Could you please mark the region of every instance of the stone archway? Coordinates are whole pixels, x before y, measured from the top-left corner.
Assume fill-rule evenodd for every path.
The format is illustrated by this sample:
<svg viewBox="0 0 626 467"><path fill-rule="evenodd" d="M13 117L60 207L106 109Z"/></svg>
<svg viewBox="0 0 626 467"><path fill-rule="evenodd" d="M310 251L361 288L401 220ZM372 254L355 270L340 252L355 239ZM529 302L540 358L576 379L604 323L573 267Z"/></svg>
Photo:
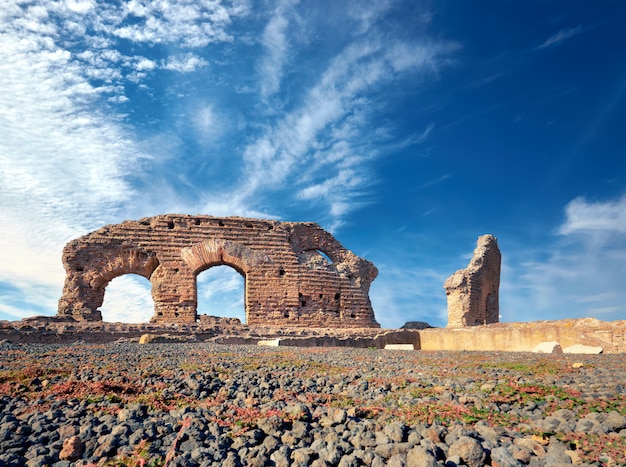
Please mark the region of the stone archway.
<svg viewBox="0 0 626 467"><path fill-rule="evenodd" d="M378 327L368 295L370 283L378 273L373 264L344 248L332 235L313 223L282 222L233 217L219 218L209 216L163 215L108 226L68 243L63 251L63 262L67 273L63 294L59 301L58 315L81 320L102 320L98 308L102 303L104 287L116 275L131 272L142 275L151 281L155 312L151 322L195 323L197 318L197 273L216 265L229 265L245 276L245 300L246 320L249 325L282 325L312 327ZM328 258L322 262L320 251Z"/></svg>
<svg viewBox="0 0 626 467"><path fill-rule="evenodd" d="M183 260L189 267L193 273L194 277L194 294L195 300L194 304L197 311L197 276L204 271L212 267L225 265L231 267L239 273L244 279L244 304L245 320L247 323L249 318L248 313L249 309L247 291L248 274L261 264L269 261L268 255L254 251L244 245L239 243L221 239L208 239L189 247L181 250L181 256Z"/></svg>
<svg viewBox="0 0 626 467"><path fill-rule="evenodd" d="M153 273L159 265L156 255L139 248L115 245L106 249L100 248L95 250L85 245L71 243L66 246L65 257L66 279L62 296L59 303L59 307L65 307L74 318L81 320L103 320L99 309L103 303L106 286L113 279L124 274L137 274L150 280Z"/></svg>

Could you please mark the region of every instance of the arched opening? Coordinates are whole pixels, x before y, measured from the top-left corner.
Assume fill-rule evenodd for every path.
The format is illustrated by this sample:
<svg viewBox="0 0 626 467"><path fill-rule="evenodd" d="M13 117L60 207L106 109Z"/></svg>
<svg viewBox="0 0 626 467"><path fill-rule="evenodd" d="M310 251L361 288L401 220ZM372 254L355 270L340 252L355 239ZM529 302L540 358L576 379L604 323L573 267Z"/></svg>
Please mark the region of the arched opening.
<svg viewBox="0 0 626 467"><path fill-rule="evenodd" d="M304 250L298 254L298 260L300 264L304 264L308 267L312 269L327 269L333 262L331 258L327 254L320 250Z"/></svg>
<svg viewBox="0 0 626 467"><path fill-rule="evenodd" d="M332 264L333 262L333 261L328 254L321 250L317 249L316 252L325 259L328 264Z"/></svg>
<svg viewBox="0 0 626 467"><path fill-rule="evenodd" d="M142 276L137 274L125 274L114 278L106 285L103 303L100 309L103 321L108 322L143 323L148 322L154 313L154 304L151 293L151 284L149 280Z"/></svg>
<svg viewBox="0 0 626 467"><path fill-rule="evenodd" d="M232 267L225 265L217 265L209 268L197 275L197 311L198 315L206 315L219 317L238 318L242 323L246 323L245 302L245 278L241 273Z"/></svg>

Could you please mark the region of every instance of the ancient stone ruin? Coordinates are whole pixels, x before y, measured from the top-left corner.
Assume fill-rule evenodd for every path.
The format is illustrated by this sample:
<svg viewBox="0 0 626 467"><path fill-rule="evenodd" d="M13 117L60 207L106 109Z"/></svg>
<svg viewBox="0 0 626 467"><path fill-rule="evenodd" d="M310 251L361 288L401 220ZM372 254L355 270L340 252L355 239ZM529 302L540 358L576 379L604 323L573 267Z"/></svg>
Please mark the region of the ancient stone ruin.
<svg viewBox="0 0 626 467"><path fill-rule="evenodd" d="M219 218L209 216L161 215L104 227L68 243L63 250L63 262L66 272L63 294L59 301L58 316L84 321L102 321L99 309L103 302L106 286L114 277L131 273L143 276L151 281L155 312L151 321L157 323L195 323L197 319L197 274L214 266L226 265L235 269L244 277L246 322L250 325L274 325L308 327L378 327L368 295L370 284L378 274L373 264L344 248L332 235L313 223L283 222L233 217Z"/></svg>
<svg viewBox="0 0 626 467"><path fill-rule="evenodd" d="M499 294L501 255L496 238L491 235L484 235L478 238L477 247L474 251L473 256L467 268L456 272L445 281L444 286L447 295L448 311L448 327L474 326L499 322Z"/></svg>

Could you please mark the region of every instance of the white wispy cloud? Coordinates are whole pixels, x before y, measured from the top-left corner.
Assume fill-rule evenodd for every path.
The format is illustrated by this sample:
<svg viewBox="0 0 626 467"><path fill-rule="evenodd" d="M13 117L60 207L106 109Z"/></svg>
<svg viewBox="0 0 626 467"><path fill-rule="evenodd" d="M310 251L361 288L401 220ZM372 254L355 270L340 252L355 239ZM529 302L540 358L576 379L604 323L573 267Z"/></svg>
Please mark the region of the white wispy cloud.
<svg viewBox="0 0 626 467"><path fill-rule="evenodd" d="M435 127L435 123L430 123L420 132L414 133L407 136L400 140L396 139L393 134L393 129L381 128L377 129L377 134L380 138L379 146L382 151L393 153L412 146L418 145L422 145L428 141ZM428 149L422 154L418 154L419 157L428 157Z"/></svg>
<svg viewBox="0 0 626 467"><path fill-rule="evenodd" d="M261 41L266 53L261 60L259 66L259 74L261 90L261 95L264 99L279 91L283 73L283 68L288 60L289 42L289 38L287 32L291 18L294 14L293 7L298 1L284 0L278 4L263 33Z"/></svg>
<svg viewBox="0 0 626 467"><path fill-rule="evenodd" d="M626 195L616 200L591 202L582 197L577 198L568 203L565 209L565 221L559 228L558 232L562 235L571 235L578 234L589 235L598 234L602 235L611 234L626 234Z"/></svg>
<svg viewBox="0 0 626 467"><path fill-rule="evenodd" d="M96 4L95 0L67 0L65 3L68 9L73 12L81 14L84 14L94 9Z"/></svg>
<svg viewBox="0 0 626 467"><path fill-rule="evenodd" d="M28 5L10 4L0 13L3 24L10 24L9 33L13 38L15 34L28 34L37 40L32 44L35 48L55 46L59 50L70 53L71 63L80 69L81 75L87 79L104 81L117 100L123 91L123 81L140 82L157 69L189 73L207 65L207 61L189 51L201 48L209 44L234 40L226 29L236 20L248 15L248 6L246 1L223 2L204 0L191 3L165 0L157 2L131 0L120 3L84 1L39 1ZM146 53L151 53L149 48L157 44L166 45L172 55L158 63L141 55L126 55L119 46L119 39L134 42L141 54L142 47L147 47Z"/></svg>
<svg viewBox="0 0 626 467"><path fill-rule="evenodd" d="M102 314L103 320L109 322L126 322L131 323L144 322L148 322L154 314L154 303L151 294L151 284L146 278L132 274L115 277L106 287L103 304L100 309Z"/></svg>
<svg viewBox="0 0 626 467"><path fill-rule="evenodd" d="M428 138L432 132L435 126L432 122L424 129L422 133L419 134L414 136L411 140L411 144L421 144L425 142Z"/></svg>
<svg viewBox="0 0 626 467"><path fill-rule="evenodd" d="M442 327L447 324L447 309L446 296L442 285L449 274L432 268L416 266L407 260L404 267L388 264L383 261L375 261L379 270L379 275L371 285L370 296L377 318L382 326L386 328L398 328L410 321L422 321L427 322L433 326Z"/></svg>
<svg viewBox="0 0 626 467"><path fill-rule="evenodd" d="M334 178L328 178L321 183L309 186L301 190L298 194L298 198L308 200L332 197L335 191L348 189L357 187L362 185L364 181L354 170L341 170Z"/></svg>
<svg viewBox="0 0 626 467"><path fill-rule="evenodd" d="M188 53L178 56L171 56L161 62L161 67L166 70L186 73L195 71L208 65L208 62L202 58L197 56L192 53Z"/></svg>
<svg viewBox="0 0 626 467"><path fill-rule="evenodd" d="M20 319L32 316L49 314L49 311L55 309L60 293L60 287L52 287L46 282L28 280L23 278L16 278L10 281L0 281L0 319ZM42 275L47 272L44 266L41 270ZM36 297L36 300L32 300L31 297Z"/></svg>
<svg viewBox="0 0 626 467"><path fill-rule="evenodd" d="M233 269L227 266L221 266L209 269L198 275L197 285L198 289L198 313L216 316L236 317L245 322L244 289L244 278L237 272Z"/></svg>
<svg viewBox="0 0 626 467"><path fill-rule="evenodd" d="M433 186L437 185L451 178L453 176L450 174L443 174L441 176L423 183L419 186L420 189L424 189Z"/></svg>
<svg viewBox="0 0 626 467"><path fill-rule="evenodd" d="M583 31L582 26L577 26L572 28L565 28L560 30L556 33L552 35L544 42L536 48L540 49L556 45L579 34Z"/></svg>
<svg viewBox="0 0 626 467"><path fill-rule="evenodd" d="M61 263L61 251L66 242L105 224L151 211L155 214L177 202L158 198L170 189L168 182L158 187L153 179L139 198L133 180L139 179L155 161L143 151L124 115L117 113L115 106L130 101L125 94L125 84L136 83L160 69L178 72L190 72L207 65L202 58L183 49L233 39L225 30L233 19L248 14L245 2L145 2L135 1L116 3L71 0L65 1L4 2L0 8L0 23L4 26L0 38L0 216L3 220L0 230L0 314L17 317L27 314L53 313L63 284L64 272ZM121 36L140 44L175 43L178 51L163 61L156 61L139 54L130 56L123 53L117 42ZM202 133L214 128L212 114L204 112L196 119ZM142 19L132 27L126 20L130 14ZM130 303L130 308L142 314L147 307ZM189 208L190 202L184 199L180 205Z"/></svg>
<svg viewBox="0 0 626 467"><path fill-rule="evenodd" d="M357 21L357 27L356 32L360 34L367 33L375 23L379 21L384 14L393 4L393 2L389 0L382 0L371 3L367 2L353 2L348 8L348 14Z"/></svg>
<svg viewBox="0 0 626 467"><path fill-rule="evenodd" d="M573 199L564 209L564 220L557 230L558 237L544 247L533 250L524 249L502 254L507 266L503 276L507 277L503 294L503 310L508 321L542 319L558 314L573 317L596 317L600 319L626 319L626 292L623 285L626 272L626 196L613 200L589 202L582 198Z"/></svg>
<svg viewBox="0 0 626 467"><path fill-rule="evenodd" d="M199 136L198 139L202 142L206 144L219 138L224 131L227 124L224 119L220 117L218 113L211 104L203 104L205 105L200 105L193 109L192 124Z"/></svg>
<svg viewBox="0 0 626 467"><path fill-rule="evenodd" d="M156 2L148 0L131 0L123 5L122 10L113 5L106 10L108 22L113 26L113 35L133 42L155 44L163 43L168 44L174 43L181 46L194 48L203 47L213 42L233 41L233 36L227 32L227 27L232 23L233 18L248 14L248 6L246 1L219 2L210 0L200 0L192 2L180 2L165 0ZM133 19L132 23L125 24L129 16Z"/></svg>
<svg viewBox="0 0 626 467"><path fill-rule="evenodd" d="M362 203L358 198L369 179L361 174L363 165L374 156L373 151L365 149L364 140L372 140L364 134L370 131L368 114L371 103L369 95L376 92L376 88L408 73L430 73L437 70L446 60L446 56L457 46L445 43L413 44L398 42L387 42L374 38L350 43L333 58L318 80L305 94L303 104L283 117L245 150L244 157L246 164L245 189L250 195L265 187L280 188L291 179L294 173L298 173L297 179L310 184L299 191L300 199L311 199L324 193L335 218L333 224L341 221L336 219ZM423 134L418 136L416 142L427 138L433 127L427 127ZM360 174L342 185L347 173ZM331 134L335 137L329 146L327 137Z"/></svg>
<svg viewBox="0 0 626 467"><path fill-rule="evenodd" d="M71 237L114 216L120 206L133 195L133 189L125 180L125 174L138 169L146 158L136 148L126 128L115 119L111 119L97 109L98 99L109 91L104 87L92 86L72 59L69 52L48 41L41 41L40 34L19 28L0 36L0 123L0 179L3 189L0 193L0 209L6 222L0 227L1 236L6 240L1 247L4 267L0 267L0 278L32 277L32 264L41 264L52 269L54 274L43 274L34 280L57 282L56 278L62 271L58 257L61 245ZM32 255L42 259L31 262L23 261ZM15 260L10 268L5 260Z"/></svg>

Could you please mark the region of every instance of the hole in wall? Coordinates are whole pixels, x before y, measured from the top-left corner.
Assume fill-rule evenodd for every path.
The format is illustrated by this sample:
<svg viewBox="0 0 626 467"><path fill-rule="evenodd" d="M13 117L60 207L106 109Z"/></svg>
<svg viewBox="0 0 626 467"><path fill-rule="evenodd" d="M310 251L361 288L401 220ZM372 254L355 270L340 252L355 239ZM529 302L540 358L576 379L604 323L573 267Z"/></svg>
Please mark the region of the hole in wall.
<svg viewBox="0 0 626 467"><path fill-rule="evenodd" d="M322 256L329 264L332 264L333 262L331 258L324 252L318 249L319 250L315 250L318 254Z"/></svg>
<svg viewBox="0 0 626 467"><path fill-rule="evenodd" d="M214 266L198 274L196 278L197 286L197 313L212 316L221 317L238 318L242 323L246 323L244 296L245 298L245 279L240 273L230 266L222 265L218 266Z"/></svg>
<svg viewBox="0 0 626 467"><path fill-rule="evenodd" d="M154 314L154 304L151 293L151 284L149 280L142 276L135 274L126 274L114 278L106 285L103 303L100 309L102 315L103 321L108 322L143 323L148 322Z"/></svg>
<svg viewBox="0 0 626 467"><path fill-rule="evenodd" d="M174 229L174 222L172 221L168 221L168 225L167 223L168 229Z"/></svg>
<svg viewBox="0 0 626 467"><path fill-rule="evenodd" d="M318 250L311 249L302 251L297 254L298 262L305 265L309 268L314 269L326 269L333 263L329 256L322 251Z"/></svg>

